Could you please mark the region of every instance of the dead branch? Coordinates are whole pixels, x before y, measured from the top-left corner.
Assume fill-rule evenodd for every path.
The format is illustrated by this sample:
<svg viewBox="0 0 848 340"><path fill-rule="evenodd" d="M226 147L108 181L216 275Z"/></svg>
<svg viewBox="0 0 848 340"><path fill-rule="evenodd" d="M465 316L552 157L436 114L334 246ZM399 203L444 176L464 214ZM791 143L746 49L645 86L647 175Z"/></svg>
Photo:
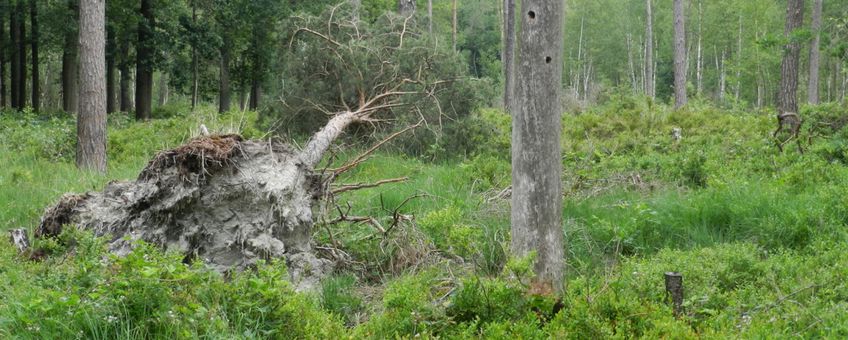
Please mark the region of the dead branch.
<svg viewBox="0 0 848 340"><path fill-rule="evenodd" d="M330 192L334 195L337 195L341 193L362 189L368 188L372 188L380 186L384 184L393 183L404 182L408 180L408 177L400 177L402 178L397 178L382 180L372 183L361 183L346 185L342 185L336 189L335 189Z"/></svg>
<svg viewBox="0 0 848 340"><path fill-rule="evenodd" d="M424 122L421 120L414 125L409 126L401 130L390 135L384 139L374 145L363 153L358 156L352 161L348 163L337 169L330 170L337 176L348 171L357 166L367 159L372 153L388 142L394 139L400 135L418 127Z"/></svg>

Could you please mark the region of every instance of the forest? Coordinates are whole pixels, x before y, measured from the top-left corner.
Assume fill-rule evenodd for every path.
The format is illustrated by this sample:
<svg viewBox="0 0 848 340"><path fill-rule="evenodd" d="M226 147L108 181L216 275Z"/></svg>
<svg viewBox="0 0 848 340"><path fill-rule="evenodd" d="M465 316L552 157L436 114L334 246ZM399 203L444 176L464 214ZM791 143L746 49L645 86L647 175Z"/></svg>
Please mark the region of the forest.
<svg viewBox="0 0 848 340"><path fill-rule="evenodd" d="M0 339L260 339L419 338L552 339L848 338L848 158L848 1L835 0L0 0Z"/></svg>

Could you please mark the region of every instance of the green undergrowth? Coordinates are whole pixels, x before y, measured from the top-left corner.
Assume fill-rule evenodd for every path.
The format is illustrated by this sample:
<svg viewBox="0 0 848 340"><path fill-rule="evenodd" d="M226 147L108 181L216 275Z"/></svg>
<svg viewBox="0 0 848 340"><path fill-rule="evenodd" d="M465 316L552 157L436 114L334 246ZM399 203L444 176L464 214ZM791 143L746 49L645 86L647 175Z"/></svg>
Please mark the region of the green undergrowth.
<svg viewBox="0 0 848 340"><path fill-rule="evenodd" d="M58 240L40 240L37 245L48 253L43 262L27 262L0 240L0 338L415 338L703 338L846 338L848 288L842 279L848 273L846 227L848 220L848 109L840 104L804 107L803 155L792 144L779 154L770 135L775 126L774 113L715 108L696 101L679 113L647 101L623 97L581 113L563 115L564 231L567 237L567 282L561 302L528 294L529 260L509 257L509 117L496 109L483 109L449 126L431 155L421 159L403 154L404 146L390 144L336 181L339 185L373 183L384 179L408 177L405 181L344 193L316 211L316 244L345 255L336 273L313 292L296 293L287 281L283 263L262 264L254 271L223 277L198 265L184 265L179 257L142 245L126 259L107 256L102 240L71 229ZM99 189L111 179L132 179L156 151L179 144L197 133L199 123L219 132L241 132L251 138L266 137L255 129L256 114L235 112L219 116L204 108L193 114L180 105L160 108L151 122L135 122L125 114L109 116L109 172L105 177L77 172L73 164L75 126L71 116L0 113L0 163L0 230L21 227L33 230L44 208L64 193ZM682 272L685 284L684 315L676 319L664 298L663 272ZM339 150L328 166L339 167L360 154L365 145ZM329 223L341 215L374 217L375 223ZM675 127L682 131L682 139L671 138Z"/></svg>

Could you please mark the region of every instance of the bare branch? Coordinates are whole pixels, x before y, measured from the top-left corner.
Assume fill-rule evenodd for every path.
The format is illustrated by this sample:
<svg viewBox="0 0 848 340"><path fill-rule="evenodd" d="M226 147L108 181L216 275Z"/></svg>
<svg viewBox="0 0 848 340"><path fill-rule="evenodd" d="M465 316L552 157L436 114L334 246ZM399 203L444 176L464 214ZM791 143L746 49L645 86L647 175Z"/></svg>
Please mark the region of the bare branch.
<svg viewBox="0 0 848 340"><path fill-rule="evenodd" d="M332 190L331 194L335 195L346 192L351 191L368 188L372 188L380 186L384 184L403 182L407 181L410 178L406 177L400 177L402 178L397 178L382 180L372 183L361 183L346 185L342 185L336 189Z"/></svg>

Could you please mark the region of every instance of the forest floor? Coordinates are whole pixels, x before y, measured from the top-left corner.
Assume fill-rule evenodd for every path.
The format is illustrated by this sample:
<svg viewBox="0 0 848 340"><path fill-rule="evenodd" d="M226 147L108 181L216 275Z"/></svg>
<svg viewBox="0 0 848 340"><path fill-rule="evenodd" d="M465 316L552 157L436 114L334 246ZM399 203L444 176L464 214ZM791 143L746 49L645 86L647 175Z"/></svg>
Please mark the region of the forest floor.
<svg viewBox="0 0 848 340"><path fill-rule="evenodd" d="M285 266L276 262L226 278L197 264L184 265L181 257L142 245L124 259L107 255L103 240L70 228L59 239L36 241L48 256L36 263L21 259L3 237L0 241L0 338L358 338L431 337L456 338L718 338L848 337L848 232L848 135L846 106L826 105L805 108L804 155L792 145L779 154L770 135L776 124L772 113L716 108L694 101L686 111L675 112L633 99L619 98L605 105L563 117L564 225L567 243L567 288L561 302L527 294L528 259L509 258L509 117L495 109L480 110L472 117L493 133L470 137L481 145L473 156L427 161L401 154L390 146L339 181L349 184L407 176L409 181L341 194L334 202L350 215L372 216L383 226L392 225L398 213L407 217L385 233L363 223L316 224L315 240L323 254L343 259L334 275L324 281L318 291L297 294L285 278ZM240 132L247 137L260 138L255 114L179 114L139 124L123 114L110 116L108 175L81 174L73 165L75 125L71 116L1 113L0 118L0 230L36 227L43 210L65 193L98 190L110 180L133 179L157 150L178 146L192 136L201 122L216 132ZM663 272L681 272L685 287L684 314L675 319L665 296ZM338 152L335 163L356 155L357 149ZM682 139L672 139L672 128L682 129ZM327 220L337 217L338 210L329 206Z"/></svg>

